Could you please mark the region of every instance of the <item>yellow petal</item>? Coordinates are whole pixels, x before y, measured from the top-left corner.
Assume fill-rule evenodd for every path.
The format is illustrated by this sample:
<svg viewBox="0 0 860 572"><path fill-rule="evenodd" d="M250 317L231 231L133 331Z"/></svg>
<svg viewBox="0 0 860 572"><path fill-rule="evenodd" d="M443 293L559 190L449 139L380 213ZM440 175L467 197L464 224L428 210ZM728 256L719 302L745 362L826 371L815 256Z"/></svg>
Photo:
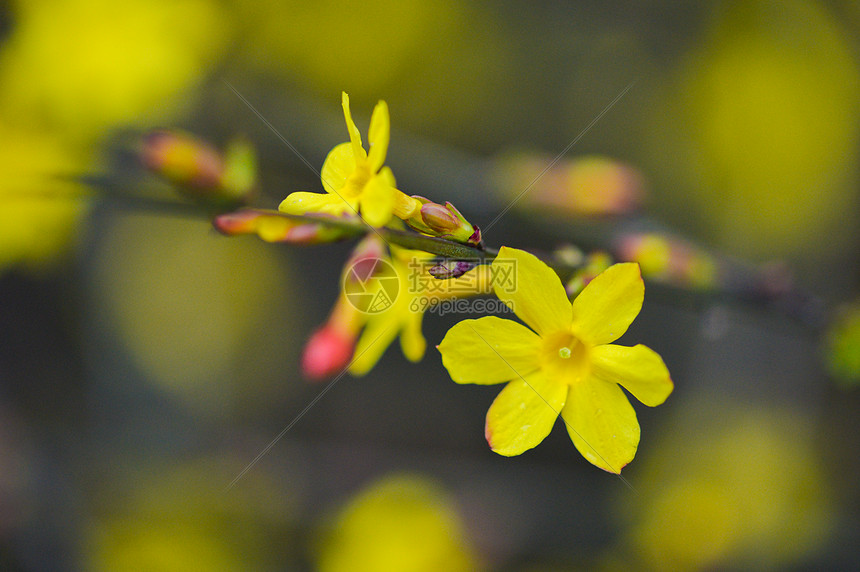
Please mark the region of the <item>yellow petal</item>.
<svg viewBox="0 0 860 572"><path fill-rule="evenodd" d="M494 289L497 297L512 309L522 320L539 334L543 335L570 328L571 320L571 305L558 275L543 262L533 255L523 251L503 246L492 264Z"/></svg>
<svg viewBox="0 0 860 572"><path fill-rule="evenodd" d="M366 159L366 154L362 146L360 133L352 118L349 103L349 97L344 91L342 94L342 106L350 137L351 148L356 162Z"/></svg>
<svg viewBox="0 0 860 572"><path fill-rule="evenodd" d="M397 190L396 195L395 208L394 212L395 216L404 220L411 218L419 214L422 204L420 201L407 195L401 191ZM396 184L392 183L392 187L396 187Z"/></svg>
<svg viewBox="0 0 860 572"><path fill-rule="evenodd" d="M371 119L368 135L369 144L368 161L370 166L371 172L375 173L383 166L386 156L389 144L390 132L390 120L388 107L386 101L379 101L374 110Z"/></svg>
<svg viewBox="0 0 860 572"><path fill-rule="evenodd" d="M396 319L396 315L393 308L381 314L374 315L369 321L365 329L362 333L357 343L352 364L350 365L349 370L352 375L361 376L369 372L376 364L397 335L399 330L399 325Z"/></svg>
<svg viewBox="0 0 860 572"><path fill-rule="evenodd" d="M389 186L396 188L396 181L392 172L391 169L386 167L380 170L377 175L379 177Z"/></svg>
<svg viewBox="0 0 860 572"><path fill-rule="evenodd" d="M389 222L393 214L396 197L396 189L390 186L386 182L386 178L382 176L374 176L368 182L361 194L360 203L361 215L369 224L375 227L379 227L383 226ZM383 171L387 171L386 167Z"/></svg>
<svg viewBox="0 0 860 572"><path fill-rule="evenodd" d="M350 143L342 143L331 150L325 160L321 172L321 181L327 193L337 194L341 194L341 190L346 186L346 182L348 178L356 169L356 163Z"/></svg>
<svg viewBox="0 0 860 572"><path fill-rule="evenodd" d="M562 411L562 415L573 443L586 460L600 468L616 474L634 458L639 442L640 430L636 415L626 396L618 385L593 378L588 378L582 382L571 385L567 401Z"/></svg>
<svg viewBox="0 0 860 572"><path fill-rule="evenodd" d="M442 355L442 360L452 379L457 383L496 384L532 374L539 366L540 338L526 327L516 322L492 316L461 321L450 329L438 347Z"/></svg>
<svg viewBox="0 0 860 572"><path fill-rule="evenodd" d="M423 316L423 312L412 312L410 311L400 334L400 338L401 348L405 357L412 362L416 362L422 359L425 353L426 347L426 341L421 331L421 327Z"/></svg>
<svg viewBox="0 0 860 572"><path fill-rule="evenodd" d="M593 345L606 344L618 339L628 328L640 311L644 297L644 284L641 277L639 265L635 263L614 264L592 280L573 302L573 329L578 336Z"/></svg>
<svg viewBox="0 0 860 572"><path fill-rule="evenodd" d="M309 213L320 213L340 216L345 214L354 216L357 212L356 205L346 201L337 195L319 193L303 192L294 192L287 196L280 204L278 208L280 212L299 215Z"/></svg>
<svg viewBox="0 0 860 572"><path fill-rule="evenodd" d="M526 377L512 380L495 399L488 412L486 421L485 436L493 451L501 455L508 456L518 455L540 443L550 432L564 405L569 386L556 380L547 378L542 372L538 371Z"/></svg>
<svg viewBox="0 0 860 572"><path fill-rule="evenodd" d="M663 403L673 390L673 384L668 371L661 357L648 347L641 345L630 347L614 345L604 345L593 348L590 354L592 375L602 381L620 384L645 405L652 407Z"/></svg>

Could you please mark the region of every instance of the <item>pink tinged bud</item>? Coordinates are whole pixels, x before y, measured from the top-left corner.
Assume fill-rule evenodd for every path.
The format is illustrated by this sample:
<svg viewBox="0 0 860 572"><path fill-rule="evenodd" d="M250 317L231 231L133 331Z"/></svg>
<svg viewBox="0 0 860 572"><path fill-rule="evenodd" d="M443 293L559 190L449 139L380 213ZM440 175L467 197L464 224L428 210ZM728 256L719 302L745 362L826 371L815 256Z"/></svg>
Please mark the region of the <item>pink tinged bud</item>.
<svg viewBox="0 0 860 572"><path fill-rule="evenodd" d="M667 278L672 260L671 245L665 237L656 233L647 233L641 234L636 233L623 236L617 249L619 260L639 263L642 273L645 277L654 279Z"/></svg>
<svg viewBox="0 0 860 572"><path fill-rule="evenodd" d="M150 134L143 140L142 159L145 166L170 181L185 188L195 195L205 195L214 190L220 189L220 182L225 170L220 154L212 147L206 143L191 136L176 131L159 131Z"/></svg>
<svg viewBox="0 0 860 572"><path fill-rule="evenodd" d="M685 287L708 289L716 286L720 272L720 264L715 258L701 248L680 239L658 233L627 234L621 238L617 251L620 260L639 262L644 277Z"/></svg>
<svg viewBox="0 0 860 572"><path fill-rule="evenodd" d="M245 234L252 234L256 233L256 227L258 219L261 215L259 211L247 209L216 216L213 220L213 226L221 233L230 236Z"/></svg>
<svg viewBox="0 0 860 572"><path fill-rule="evenodd" d="M634 168L609 158L596 156L592 156L573 160L562 170L563 186L560 194L548 193L545 197L547 203L565 207L577 213L588 216L622 215L637 211L644 203L645 187L642 175Z"/></svg>
<svg viewBox="0 0 860 572"><path fill-rule="evenodd" d="M346 369L352 358L354 350L355 338L338 331L330 325L326 325L315 332L308 341L304 349L302 360L302 371L307 378L313 381L321 381L339 374Z"/></svg>
<svg viewBox="0 0 860 572"><path fill-rule="evenodd" d="M413 197L423 203L419 215L405 221L412 228L423 233L477 246L481 245L481 234L479 229L467 221L463 215L448 201L444 206L437 203L433 203L422 197L415 196Z"/></svg>
<svg viewBox="0 0 860 572"><path fill-rule="evenodd" d="M477 263L465 261L445 260L430 268L428 272L437 279L448 279L457 278L463 275L470 270L476 267Z"/></svg>
<svg viewBox="0 0 860 572"><path fill-rule="evenodd" d="M589 156L555 163L551 158L533 154L523 154L499 158L493 179L500 192L513 198L519 195L524 188L530 188L529 203L579 216L615 216L629 214L640 210L645 200L646 192L644 178L635 168L610 158L599 156Z"/></svg>
<svg viewBox="0 0 860 572"><path fill-rule="evenodd" d="M459 220L445 207L436 203L426 203L421 208L421 213L422 219L427 226L439 234L450 234L456 231L459 226Z"/></svg>
<svg viewBox="0 0 860 572"><path fill-rule="evenodd" d="M260 209L244 209L216 216L213 220L213 226L221 233L230 236L245 234L255 234L265 241L270 242L287 242L297 244L315 244L331 242L349 237L356 233L352 231L315 222L306 222L286 216L280 212Z"/></svg>
<svg viewBox="0 0 860 572"><path fill-rule="evenodd" d="M468 221L465 218L455 206L449 202L446 202L446 208L456 216L460 222L459 230L451 235L453 239L481 248L482 246L482 235L478 225L473 225Z"/></svg>

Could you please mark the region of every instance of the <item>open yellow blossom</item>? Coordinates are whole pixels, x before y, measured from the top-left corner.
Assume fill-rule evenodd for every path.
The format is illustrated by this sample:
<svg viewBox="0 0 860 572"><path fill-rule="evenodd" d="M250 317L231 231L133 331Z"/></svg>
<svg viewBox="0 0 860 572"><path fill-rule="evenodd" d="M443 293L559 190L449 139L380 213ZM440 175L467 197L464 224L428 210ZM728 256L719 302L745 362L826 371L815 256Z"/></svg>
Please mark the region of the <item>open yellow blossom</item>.
<svg viewBox="0 0 860 572"><path fill-rule="evenodd" d="M643 345L628 347L610 344L624 333L640 311L644 297L644 286L637 263L615 264L593 279L571 304L557 274L535 256L519 250L503 247L492 266L499 276L506 267L514 270L514 282L494 280L495 294L509 306L526 325L492 316L462 321L449 330L438 349L453 380L458 383L492 384L509 382L492 404L487 416L485 435L493 451L506 456L517 455L537 445L548 435L560 413L575 446L590 463L615 474L634 458L641 433L636 414L619 384L647 406L662 404L674 388L667 369L659 355Z"/></svg>
<svg viewBox="0 0 860 572"><path fill-rule="evenodd" d="M359 212L368 223L374 226L382 226L388 223L399 201L408 203L409 208L420 208L420 204L395 188L396 183L390 168L383 166L387 152L390 134L390 119L387 104L383 101L379 102L372 113L368 137L369 141L369 152L363 148L360 134L351 116L348 94L342 93L342 105L351 141L336 146L328 155L321 170L321 179L326 193L298 192L292 193L279 205L279 210L288 214L323 213L335 215L354 215Z"/></svg>
<svg viewBox="0 0 860 572"><path fill-rule="evenodd" d="M388 260L396 273L398 292L389 306L380 312L369 312L364 314L365 326L355 348L355 358L350 367L352 375L364 375L374 367L387 348L399 334L401 347L404 355L409 361L416 362L423 358L426 348L426 341L422 333L423 313L439 302L456 298L489 293L491 288L490 269L489 265L480 265L457 278L438 280L426 272L434 256L430 253L391 247L392 255ZM370 287L378 291L385 286L376 280Z"/></svg>

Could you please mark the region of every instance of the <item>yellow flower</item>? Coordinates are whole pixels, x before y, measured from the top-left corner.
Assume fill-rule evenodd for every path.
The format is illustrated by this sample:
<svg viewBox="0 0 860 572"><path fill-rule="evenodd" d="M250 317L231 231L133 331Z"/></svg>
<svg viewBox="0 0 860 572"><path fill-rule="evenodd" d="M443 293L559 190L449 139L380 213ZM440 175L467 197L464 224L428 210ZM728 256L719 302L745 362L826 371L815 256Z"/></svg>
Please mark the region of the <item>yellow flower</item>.
<svg viewBox="0 0 860 572"><path fill-rule="evenodd" d="M377 104L371 117L369 132L369 152L363 148L360 134L351 116L348 94L342 93L342 105L351 141L336 146L328 155L322 167L321 177L326 193L296 192L289 195L279 206L280 211L291 214L304 214L309 212L324 213L335 215L355 215L360 211L364 219L373 226L382 226L388 223L395 211L396 203L404 202L412 207L415 201L395 188L396 183L390 168L383 167L389 142L390 130L390 119L387 105L383 100Z"/></svg>
<svg viewBox="0 0 860 572"><path fill-rule="evenodd" d="M358 341L350 371L354 375L364 375L374 367L386 349L399 334L403 354L409 361L416 362L423 358L426 348L426 341L422 333L423 313L440 302L459 297L488 293L490 289L490 268L486 265L480 265L456 279L438 280L430 275L427 270L434 255L420 251L408 250L392 247L392 257L387 260L396 275L397 291L390 304L381 311L368 311L364 313L365 327ZM384 288L384 278L372 281L369 292L375 300Z"/></svg>
<svg viewBox="0 0 860 572"><path fill-rule="evenodd" d="M644 346L627 347L610 344L624 333L639 312L645 295L638 264L615 264L592 280L571 304L557 274L533 255L503 246L493 264L495 293L531 328L495 316L462 321L449 330L438 349L453 380L458 383L492 384L509 382L492 404L487 416L485 435L493 451L506 456L517 455L537 445L548 435L560 413L575 446L590 463L616 474L633 459L639 442L640 431L636 415L619 384L648 407L664 402L674 387L660 355ZM499 281L506 268L513 271L513 280Z"/></svg>

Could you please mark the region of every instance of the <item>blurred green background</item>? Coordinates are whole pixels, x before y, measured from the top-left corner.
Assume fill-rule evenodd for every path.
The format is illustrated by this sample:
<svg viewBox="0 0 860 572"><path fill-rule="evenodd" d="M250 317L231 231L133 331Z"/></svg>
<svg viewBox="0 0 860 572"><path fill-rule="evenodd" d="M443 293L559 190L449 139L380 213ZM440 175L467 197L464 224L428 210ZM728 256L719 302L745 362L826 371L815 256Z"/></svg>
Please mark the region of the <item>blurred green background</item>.
<svg viewBox="0 0 860 572"><path fill-rule="evenodd" d="M456 204L471 221L486 227L523 189L508 168L512 152L553 157L581 135L564 160L600 154L630 166L650 217L727 256L754 264L784 260L830 316L860 295L860 146L860 9L856 2L470 2L451 0L358 3L201 0L14 0L0 4L0 568L7 570L295 570L860 569L859 393L827 373L827 345L821 331L749 305L646 286L646 306L622 344L645 343L663 355L677 388L666 404L652 411L637 406L643 433L637 457L618 480L583 461L559 427L540 447L514 459L495 456L483 440L484 415L499 388L454 385L432 348L461 316L427 316L424 330L432 349L419 365L408 364L394 348L366 378L343 378L232 487L227 487L323 388L302 381L298 365L304 340L327 316L349 245L298 248L216 235L205 219L122 199L129 194L173 202L168 187L143 171L134 157L135 141L148 128L180 127L222 146L236 134L245 134L259 151L261 206L273 207L292 190L322 190L318 178L233 92L234 87L317 169L330 148L346 139L339 92L349 92L354 116L363 134L375 101L386 99L393 117L389 164L402 191ZM568 241L600 246L605 236L574 216L565 187L527 193L484 234L488 244L547 249ZM856 328L839 340L841 366L859 363ZM99 175L108 185L84 186L81 175Z"/></svg>

